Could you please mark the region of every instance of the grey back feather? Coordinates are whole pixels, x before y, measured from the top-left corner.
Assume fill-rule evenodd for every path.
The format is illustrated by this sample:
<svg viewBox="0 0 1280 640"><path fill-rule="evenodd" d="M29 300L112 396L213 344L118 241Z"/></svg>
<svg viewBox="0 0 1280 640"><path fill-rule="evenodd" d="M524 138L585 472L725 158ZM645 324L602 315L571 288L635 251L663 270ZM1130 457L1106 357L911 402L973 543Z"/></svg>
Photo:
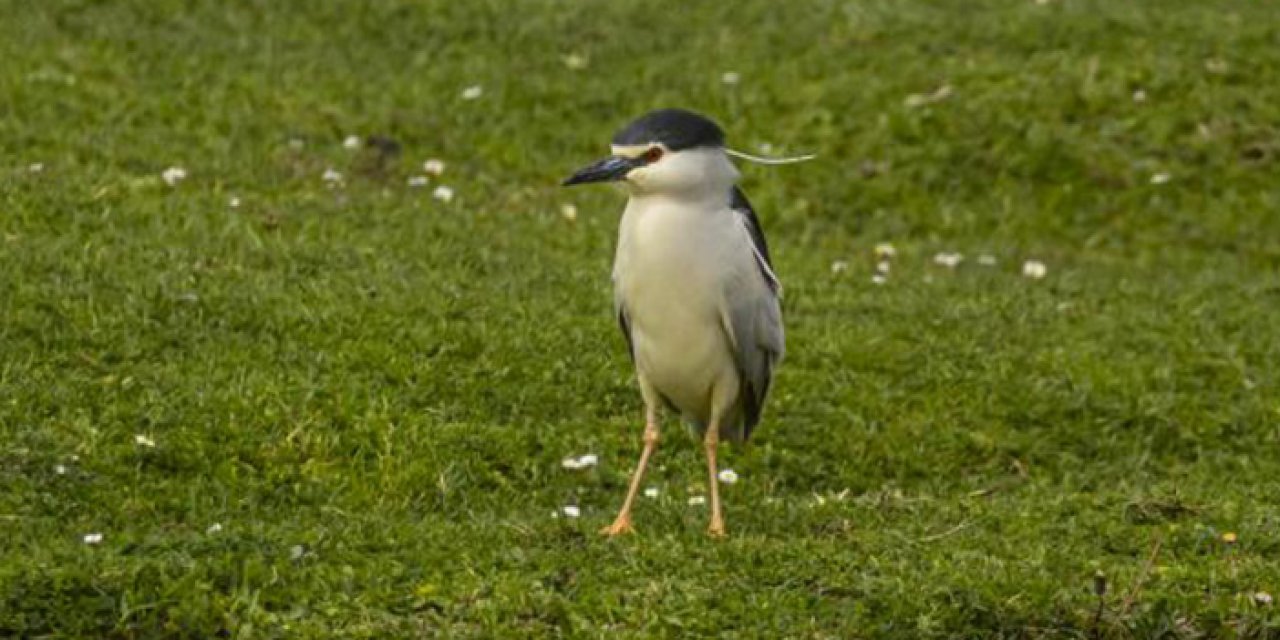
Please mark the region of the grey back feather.
<svg viewBox="0 0 1280 640"><path fill-rule="evenodd" d="M758 265L766 281L775 292L779 290L781 285L773 269L767 243L759 220L745 194L739 187L734 186L731 193L730 207L738 213L750 236Z"/></svg>

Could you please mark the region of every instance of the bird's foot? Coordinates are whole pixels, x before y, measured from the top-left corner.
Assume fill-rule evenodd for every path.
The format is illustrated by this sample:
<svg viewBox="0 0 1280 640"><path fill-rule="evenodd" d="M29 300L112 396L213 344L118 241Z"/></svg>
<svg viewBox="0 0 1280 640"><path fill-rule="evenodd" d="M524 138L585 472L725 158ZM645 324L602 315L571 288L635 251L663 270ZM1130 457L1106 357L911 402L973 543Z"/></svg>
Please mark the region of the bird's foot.
<svg viewBox="0 0 1280 640"><path fill-rule="evenodd" d="M727 537L727 532L723 520L719 518L713 518L708 528L707 535L713 538L723 538Z"/></svg>
<svg viewBox="0 0 1280 640"><path fill-rule="evenodd" d="M626 514L620 514L612 524L601 529L599 533L605 536L612 537L624 534L629 534L634 533L634 529L632 525L630 516Z"/></svg>

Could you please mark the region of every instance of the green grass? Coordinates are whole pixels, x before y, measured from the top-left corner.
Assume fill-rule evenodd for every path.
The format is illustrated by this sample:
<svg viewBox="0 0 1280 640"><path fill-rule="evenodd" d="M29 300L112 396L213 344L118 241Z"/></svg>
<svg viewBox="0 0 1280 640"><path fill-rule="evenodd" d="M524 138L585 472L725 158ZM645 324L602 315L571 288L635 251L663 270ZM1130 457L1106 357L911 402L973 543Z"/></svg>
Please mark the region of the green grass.
<svg viewBox="0 0 1280 640"><path fill-rule="evenodd" d="M37 637L902 637L1280 637L1280 606L1255 603L1257 591L1280 597L1280 166L1280 12L1269 2L769 2L718 3L458 0L454 2L1 2L0 29L0 636ZM637 537L601 540L640 447L641 406L611 313L608 272L621 196L607 189L562 191L557 180L604 151L612 131L650 107L694 107L720 119L739 148L821 154L803 167L744 168L744 185L762 215L786 289L789 350L763 424L749 447L723 454L743 480L725 488L730 539L705 538L706 510L686 503L706 488L698 448L672 422L636 517ZM872 285L872 246L886 240L899 248L888 284ZM351 133L398 140L399 157L341 147ZM446 174L424 189L405 186L427 157L447 160ZM564 471L562 456L598 452L598 469ZM946 85L951 97L913 109L904 100ZM968 256L954 272L931 262L940 250ZM171 165L191 175L173 189L158 178ZM1046 262L1043 280L1020 275L1024 259ZM458 193L448 205L430 197L440 181ZM564 504L581 505L581 519L551 517ZM1092 588L1097 570L1108 577L1101 608ZM320 180L330 166L346 176L341 189ZM460 92L478 83L484 97L466 102ZM566 202L579 206L576 223L559 215Z"/></svg>

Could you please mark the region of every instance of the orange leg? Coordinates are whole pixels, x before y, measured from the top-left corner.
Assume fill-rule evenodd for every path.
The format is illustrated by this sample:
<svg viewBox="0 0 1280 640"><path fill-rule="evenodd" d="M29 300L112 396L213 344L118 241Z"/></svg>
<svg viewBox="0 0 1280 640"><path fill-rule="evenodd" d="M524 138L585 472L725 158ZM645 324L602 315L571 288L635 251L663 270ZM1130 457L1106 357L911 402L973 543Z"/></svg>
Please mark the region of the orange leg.
<svg viewBox="0 0 1280 640"><path fill-rule="evenodd" d="M614 522L600 531L601 535L612 536L634 532L631 520L631 511L643 477L648 462L659 440L660 434L655 412L648 411L644 436L644 448L637 467L633 474L627 494L621 509Z"/></svg>
<svg viewBox="0 0 1280 640"><path fill-rule="evenodd" d="M727 535L723 518L718 488L718 474L716 458L719 439L719 429L718 420L713 420L709 426L704 439L704 446L706 453L709 476L709 482L711 502L711 516L708 531L709 536L719 538Z"/></svg>

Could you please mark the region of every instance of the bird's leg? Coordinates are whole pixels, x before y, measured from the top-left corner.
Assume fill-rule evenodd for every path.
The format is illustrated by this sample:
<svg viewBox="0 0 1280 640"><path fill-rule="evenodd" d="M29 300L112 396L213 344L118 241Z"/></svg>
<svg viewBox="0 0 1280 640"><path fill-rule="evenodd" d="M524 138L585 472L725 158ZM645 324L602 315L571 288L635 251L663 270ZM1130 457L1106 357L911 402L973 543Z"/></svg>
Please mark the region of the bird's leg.
<svg viewBox="0 0 1280 640"><path fill-rule="evenodd" d="M709 476L709 487L711 502L711 516L707 534L713 537L723 537L727 535L723 518L718 489L717 450L719 439L719 420L712 420L704 437L704 444L707 460Z"/></svg>
<svg viewBox="0 0 1280 640"><path fill-rule="evenodd" d="M621 509L614 522L600 531L602 535L612 536L634 532L630 513L649 459L655 449L660 437L660 433L655 410L647 409L646 414L646 425L643 438L644 444L643 450L637 467L633 473L628 491Z"/></svg>

